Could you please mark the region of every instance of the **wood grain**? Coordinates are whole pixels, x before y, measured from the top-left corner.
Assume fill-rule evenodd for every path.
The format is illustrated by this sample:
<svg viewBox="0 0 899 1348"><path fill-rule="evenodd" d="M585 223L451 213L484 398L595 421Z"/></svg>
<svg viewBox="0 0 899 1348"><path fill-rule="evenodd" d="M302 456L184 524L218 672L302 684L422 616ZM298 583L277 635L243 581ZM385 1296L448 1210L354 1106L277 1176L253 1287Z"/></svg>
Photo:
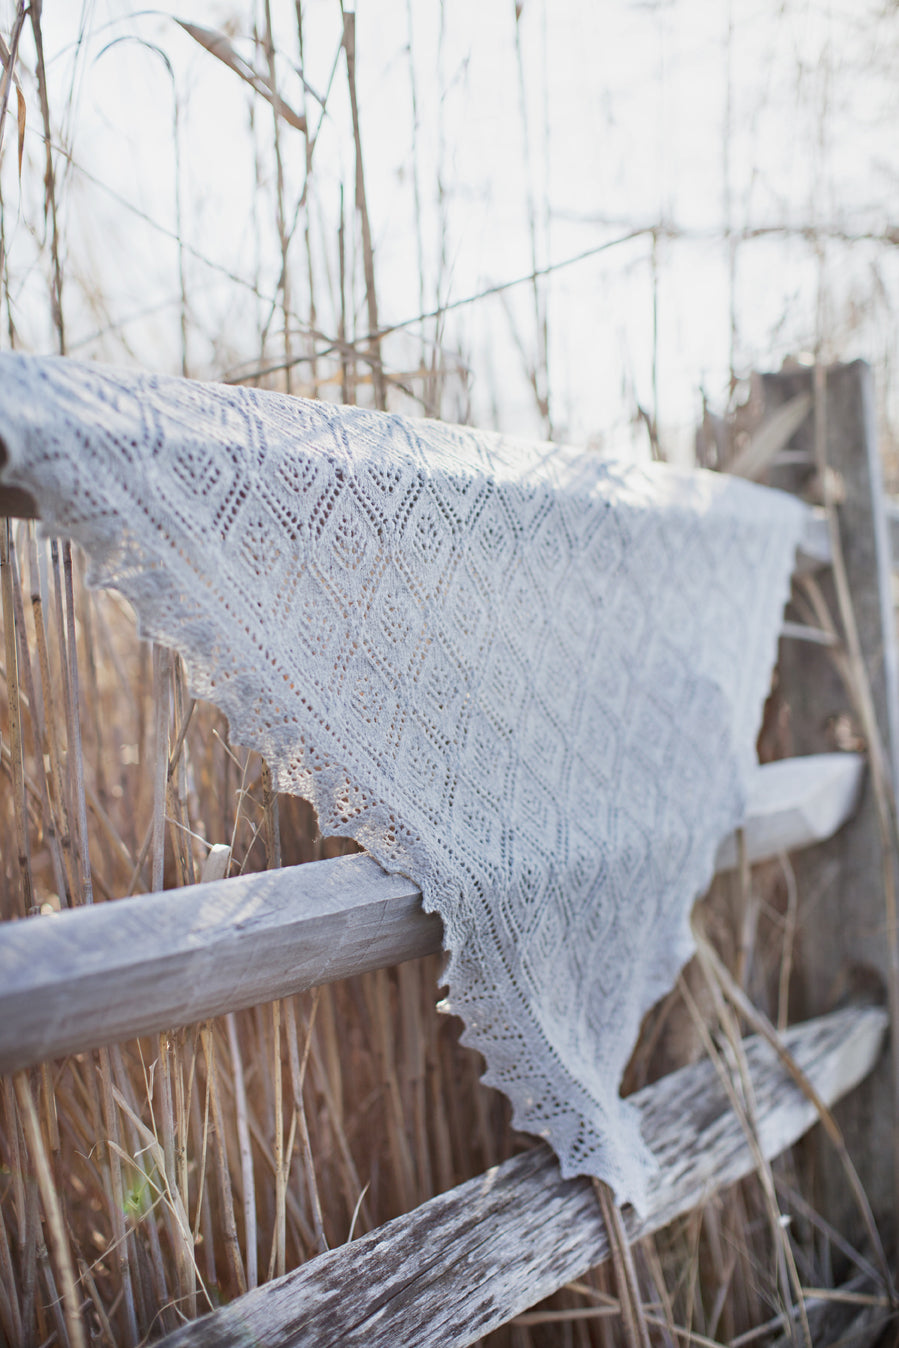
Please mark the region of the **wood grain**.
<svg viewBox="0 0 899 1348"><path fill-rule="evenodd" d="M850 594L882 742L895 776L899 753L899 699L889 520L874 426L874 403L871 370L862 361L827 369L824 407L827 463L839 486L838 529ZM797 970L794 1004L802 1016L820 1015L859 983L889 984L896 937L889 929L884 878L884 855L871 779L867 779L854 817L837 838L798 857L795 869L799 895ZM858 736L862 729L850 692L828 650L805 643L783 642L780 655L780 690L790 709L790 726L795 753L816 754L837 735ZM897 1122L890 1068L885 1062L838 1113L850 1150L887 1241L896 1228L896 1176L894 1161ZM841 1168L830 1154L822 1154L814 1168L818 1208L848 1239L861 1238L857 1212ZM764 376L767 403L787 403L810 387L810 371ZM827 571L815 579L834 619L838 618L838 601L832 577ZM790 446L814 464L811 420L797 434ZM786 470L774 483L803 492L810 486L799 470ZM796 617L807 621L807 610L797 608Z"/></svg>
<svg viewBox="0 0 899 1348"><path fill-rule="evenodd" d="M440 918L422 913L419 888L402 876L387 876L371 858L357 855L115 901L0 925L0 1072L9 1072L54 1057L205 1019L440 950L443 939ZM830 755L801 762L772 764L760 769L744 831L753 861L828 836L851 814L863 765L857 755ZM721 870L735 863L736 844L731 838L718 856Z"/></svg>
<svg viewBox="0 0 899 1348"><path fill-rule="evenodd" d="M594 1190L587 1179L563 1180L553 1154L541 1145L430 1201L348 1245L335 1249L165 1338L165 1348L235 1348L249 1343L275 1348L394 1348L402 1342L421 1348L462 1348L607 1258L608 1243ZM754 1156L711 1062L705 1061L674 1073L631 1097L642 1116L643 1135L660 1160L661 1172L645 1215L625 1208L625 1229L631 1242L661 1227L753 1169ZM791 1054L828 1104L850 1089L869 1071L880 1050L887 1017L880 1008L852 1008L789 1030L784 1037ZM763 1153L771 1159L797 1140L815 1121L814 1109L768 1044L754 1038L745 1042L757 1108L758 1138Z"/></svg>
<svg viewBox="0 0 899 1348"><path fill-rule="evenodd" d="M441 949L442 926L439 918L422 914L419 889L402 876L389 876L368 856L352 856L125 899L0 925L0 1072L71 1052L204 1019Z"/></svg>

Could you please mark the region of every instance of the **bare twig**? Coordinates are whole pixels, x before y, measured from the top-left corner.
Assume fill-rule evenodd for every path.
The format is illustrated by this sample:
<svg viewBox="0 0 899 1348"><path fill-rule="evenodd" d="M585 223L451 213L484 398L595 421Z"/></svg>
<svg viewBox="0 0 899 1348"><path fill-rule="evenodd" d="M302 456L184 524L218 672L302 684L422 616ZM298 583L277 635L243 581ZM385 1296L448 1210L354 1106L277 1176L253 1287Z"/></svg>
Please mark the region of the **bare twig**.
<svg viewBox="0 0 899 1348"><path fill-rule="evenodd" d="M386 409L386 390L380 352L380 342L372 238L365 187L360 125L357 99L355 66L356 48L355 11L345 11L344 16L344 33L343 42L346 59L355 151L355 204L360 220L369 328L368 338L371 355L375 406L380 409Z"/></svg>

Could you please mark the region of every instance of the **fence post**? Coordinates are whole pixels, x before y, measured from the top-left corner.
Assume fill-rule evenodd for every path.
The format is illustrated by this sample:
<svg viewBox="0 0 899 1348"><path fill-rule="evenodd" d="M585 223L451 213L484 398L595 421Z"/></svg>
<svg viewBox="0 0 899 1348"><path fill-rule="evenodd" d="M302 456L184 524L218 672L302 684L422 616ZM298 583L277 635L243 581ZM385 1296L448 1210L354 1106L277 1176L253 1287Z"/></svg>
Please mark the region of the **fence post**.
<svg viewBox="0 0 899 1348"><path fill-rule="evenodd" d="M871 369L858 361L826 370L824 414L826 459L839 495L838 526L849 587L887 769L896 781L899 705L889 529L881 465L876 446ZM846 999L854 991L875 986L882 996L889 987L896 933L889 930L882 837L870 771L854 818L828 842L795 857L800 910L795 1012L804 1017L817 1015ZM787 639L781 646L779 689L790 710L792 753L803 754L844 747L863 732L844 681L826 648ZM896 1231L896 1116L893 1068L886 1053L873 1073L835 1112L885 1238L891 1241ZM849 1239L861 1233L859 1212L834 1149L818 1128L810 1143L819 1211ZM789 445L807 461L773 470L770 484L801 492L808 489L815 471L814 416L809 414ZM763 376L766 409L773 410L798 394L813 391L813 373L807 369ZM839 628L838 606L832 571L815 577Z"/></svg>

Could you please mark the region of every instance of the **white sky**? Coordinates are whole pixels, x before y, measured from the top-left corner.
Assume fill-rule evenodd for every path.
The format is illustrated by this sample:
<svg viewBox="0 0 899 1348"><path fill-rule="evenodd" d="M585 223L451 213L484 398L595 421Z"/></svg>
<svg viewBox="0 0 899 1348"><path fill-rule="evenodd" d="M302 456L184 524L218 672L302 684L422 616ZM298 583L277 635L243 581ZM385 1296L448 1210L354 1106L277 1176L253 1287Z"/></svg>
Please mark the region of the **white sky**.
<svg viewBox="0 0 899 1348"><path fill-rule="evenodd" d="M897 248L881 241L814 243L799 232L815 226L843 235L882 234L897 223L897 18L867 0L820 3L803 0L525 0L516 25L514 0L358 0L357 73L367 192L375 246L380 322L389 325L508 281L642 230L649 231L542 279L537 300L546 307L551 424L557 437L602 440L632 423L637 404L659 415L664 445L676 449L695 420L703 387L720 406L728 397L731 356L738 375L825 340L824 355L868 356L884 380L893 372ZM190 2L148 11L119 0L47 1L43 24L55 142L72 156L59 162L67 331L71 354L178 370L180 357L173 116L177 94L190 371L218 378L259 361L261 331L272 310L252 293L275 297L279 273L270 108L178 27L171 15L227 30L239 52L253 58L250 36L263 4ZM524 371L540 359L534 288L524 284L448 314L439 334L448 359L465 365L470 376L448 384L442 414L533 435L547 430ZM32 77L33 49L27 25L20 46L29 126L21 187L15 174L15 121L7 123L2 176L12 311L22 346L52 351L39 108ZM314 155L308 200L319 332L336 334L339 201L343 189L360 335L366 331L358 235L353 219L354 163L345 64L339 59ZM340 0L305 0L305 76L314 91L325 94L341 36ZM272 0L282 96L300 110L295 4ZM304 181L304 137L282 124L287 213L292 218ZM309 318L303 212L289 253L294 313ZM412 372L422 358L421 329L384 346L390 368ZM732 275L725 228L737 231L781 227L793 232L739 243ZM265 344L269 358L281 350L277 315ZM15 5L3 0L4 32L8 34ZM435 333L425 324L426 354Z"/></svg>

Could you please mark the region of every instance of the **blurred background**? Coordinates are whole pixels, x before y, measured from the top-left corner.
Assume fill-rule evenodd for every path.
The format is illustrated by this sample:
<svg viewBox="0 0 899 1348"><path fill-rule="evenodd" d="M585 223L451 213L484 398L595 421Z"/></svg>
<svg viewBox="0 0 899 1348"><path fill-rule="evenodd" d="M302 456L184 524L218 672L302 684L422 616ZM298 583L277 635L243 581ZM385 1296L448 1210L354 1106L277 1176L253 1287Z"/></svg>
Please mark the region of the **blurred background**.
<svg viewBox="0 0 899 1348"><path fill-rule="evenodd" d="M792 359L865 357L876 366L883 448L894 445L899 156L898 9L890 0L529 0L360 0L356 14L338 0L191 2L154 10L117 0L31 4L3 0L3 33L18 55L3 128L0 324L4 345L267 386L642 454L688 459L705 404L723 415L745 400L747 373Z"/></svg>

